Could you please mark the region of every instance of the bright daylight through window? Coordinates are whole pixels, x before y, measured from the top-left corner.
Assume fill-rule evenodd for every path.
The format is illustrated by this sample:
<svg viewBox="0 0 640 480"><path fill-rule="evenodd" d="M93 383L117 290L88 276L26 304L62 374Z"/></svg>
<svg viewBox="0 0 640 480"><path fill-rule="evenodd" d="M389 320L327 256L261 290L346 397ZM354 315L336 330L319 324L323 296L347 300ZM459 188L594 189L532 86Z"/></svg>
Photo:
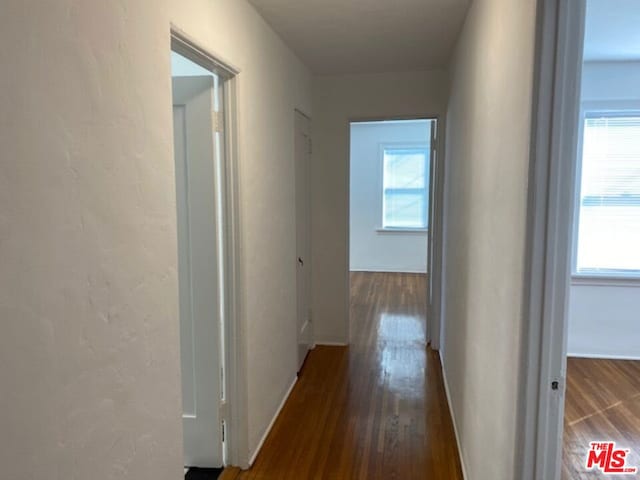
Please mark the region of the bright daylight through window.
<svg viewBox="0 0 640 480"><path fill-rule="evenodd" d="M383 161L384 165L383 182L383 228L396 229L423 229L427 227L429 165L429 151L424 148L385 148Z"/></svg>
<svg viewBox="0 0 640 480"><path fill-rule="evenodd" d="M576 270L577 274L624 275L640 276L640 115L598 114L585 118L579 206Z"/></svg>

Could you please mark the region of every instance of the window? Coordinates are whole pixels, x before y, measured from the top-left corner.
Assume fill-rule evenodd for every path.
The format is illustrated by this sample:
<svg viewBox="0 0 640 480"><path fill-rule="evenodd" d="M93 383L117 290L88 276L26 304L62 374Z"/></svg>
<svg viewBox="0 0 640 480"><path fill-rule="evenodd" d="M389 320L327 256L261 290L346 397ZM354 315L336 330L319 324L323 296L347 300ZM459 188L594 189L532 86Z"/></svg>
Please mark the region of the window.
<svg viewBox="0 0 640 480"><path fill-rule="evenodd" d="M583 153L579 205L576 274L625 275L640 276L640 114L618 114L589 114L584 122Z"/></svg>
<svg viewBox="0 0 640 480"><path fill-rule="evenodd" d="M394 229L423 229L427 227L429 165L429 150L425 148L384 148L383 153L383 217L382 222L383 228Z"/></svg>

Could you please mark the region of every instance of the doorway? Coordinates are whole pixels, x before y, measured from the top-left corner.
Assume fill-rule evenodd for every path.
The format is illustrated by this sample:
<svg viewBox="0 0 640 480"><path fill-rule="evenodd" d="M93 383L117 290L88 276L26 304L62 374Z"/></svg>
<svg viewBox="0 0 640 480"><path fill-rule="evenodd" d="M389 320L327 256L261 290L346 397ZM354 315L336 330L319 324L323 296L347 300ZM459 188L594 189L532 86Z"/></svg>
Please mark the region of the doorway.
<svg viewBox="0 0 640 480"><path fill-rule="evenodd" d="M528 326L527 376L523 444L522 478L563 480L631 473L640 466L638 427L640 423L640 398L637 306L640 265L636 247L640 230L640 141L640 108L637 85L640 68L640 50L631 48L640 16L637 2L621 2L613 11L609 1L581 0L571 3L543 2L537 79L539 87L534 137L529 223L527 306Z"/></svg>
<svg viewBox="0 0 640 480"><path fill-rule="evenodd" d="M238 361L241 343L237 312L237 236L235 152L234 81L237 71L221 63L198 47L182 33L172 31L171 45L172 91L176 193L181 373L182 385L184 466L193 470L186 475L199 474L204 469L213 474L227 464L242 464L244 420L242 398L243 363Z"/></svg>
<svg viewBox="0 0 640 480"><path fill-rule="evenodd" d="M616 13L611 15L609 3L601 0L586 0L583 60L580 73L582 85L579 106L574 204L567 331L566 393L564 419L562 480L581 478L589 472L601 474L623 472L625 468L640 468L640 328L637 321L640 308L640 145L640 91L636 82L640 77L640 48L629 48L637 37L637 26L640 21L640 5L636 2L622 2L616 5ZM612 463L598 460L605 449L592 449L590 442L613 442L621 458ZM593 454L591 465L588 457L592 450Z"/></svg>
<svg viewBox="0 0 640 480"><path fill-rule="evenodd" d="M419 118L352 121L350 125L349 250L350 285L354 277L370 276L392 281L394 277L401 277L422 291L427 302L427 312L432 303L433 290L431 286L433 274L432 250L437 201L437 118ZM431 333L435 330L436 319L427 313L427 318L422 320L424 341L429 341Z"/></svg>

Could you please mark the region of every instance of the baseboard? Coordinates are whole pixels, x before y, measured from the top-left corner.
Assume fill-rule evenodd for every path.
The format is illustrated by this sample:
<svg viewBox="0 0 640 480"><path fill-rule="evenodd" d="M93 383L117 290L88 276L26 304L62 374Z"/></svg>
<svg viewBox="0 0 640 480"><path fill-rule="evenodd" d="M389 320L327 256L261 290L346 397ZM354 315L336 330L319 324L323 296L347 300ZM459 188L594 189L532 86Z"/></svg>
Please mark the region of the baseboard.
<svg viewBox="0 0 640 480"><path fill-rule="evenodd" d="M249 462L249 468L252 466L263 445L280 413L285 404L289 397L298 379L297 375L296 375L284 396L275 413L259 442L253 453L250 457Z"/></svg>
<svg viewBox="0 0 640 480"><path fill-rule="evenodd" d="M440 360L442 375L446 397L453 426L455 435L461 468L462 472L463 480L468 480L468 476L466 470L461 445L460 438L454 413L452 406L451 397L447 378L441 352L438 352Z"/></svg>
<svg viewBox="0 0 640 480"><path fill-rule="evenodd" d="M343 342L321 341L318 341L314 344L314 348L316 346L347 346L350 344Z"/></svg>
<svg viewBox="0 0 640 480"><path fill-rule="evenodd" d="M352 267L349 272L361 272L384 273L406 273L427 274L426 269L412 269L408 268L406 269L400 268L378 267L368 267L364 268Z"/></svg>
<svg viewBox="0 0 640 480"><path fill-rule="evenodd" d="M576 358L600 359L617 360L631 360L635 361L640 360L640 356L630 355L619 355L597 354L587 354L571 352L572 353L567 353L567 357Z"/></svg>

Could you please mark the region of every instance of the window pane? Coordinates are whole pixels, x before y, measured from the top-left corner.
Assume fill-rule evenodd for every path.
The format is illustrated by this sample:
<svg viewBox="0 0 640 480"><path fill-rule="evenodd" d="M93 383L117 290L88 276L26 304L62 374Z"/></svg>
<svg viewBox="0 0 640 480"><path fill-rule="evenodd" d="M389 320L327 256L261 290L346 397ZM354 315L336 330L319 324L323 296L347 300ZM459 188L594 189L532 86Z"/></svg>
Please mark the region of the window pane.
<svg viewBox="0 0 640 480"><path fill-rule="evenodd" d="M385 149L384 153L383 198L383 227L400 228L425 228L427 224L427 208L428 165L427 160L429 151L421 149Z"/></svg>
<svg viewBox="0 0 640 480"><path fill-rule="evenodd" d="M640 272L640 116L608 116L597 118L589 118L585 119L584 132L578 243L577 266L578 272Z"/></svg>
<svg viewBox="0 0 640 480"><path fill-rule="evenodd" d="M384 186L385 190L389 188L425 188L425 183L426 153L423 149L418 150L414 149L386 149L384 153Z"/></svg>
<svg viewBox="0 0 640 480"><path fill-rule="evenodd" d="M394 190L387 190L385 193L385 210L384 227L391 227L422 228L426 226L424 220L426 217L424 209L425 208L424 195L422 192L418 193L407 193Z"/></svg>

